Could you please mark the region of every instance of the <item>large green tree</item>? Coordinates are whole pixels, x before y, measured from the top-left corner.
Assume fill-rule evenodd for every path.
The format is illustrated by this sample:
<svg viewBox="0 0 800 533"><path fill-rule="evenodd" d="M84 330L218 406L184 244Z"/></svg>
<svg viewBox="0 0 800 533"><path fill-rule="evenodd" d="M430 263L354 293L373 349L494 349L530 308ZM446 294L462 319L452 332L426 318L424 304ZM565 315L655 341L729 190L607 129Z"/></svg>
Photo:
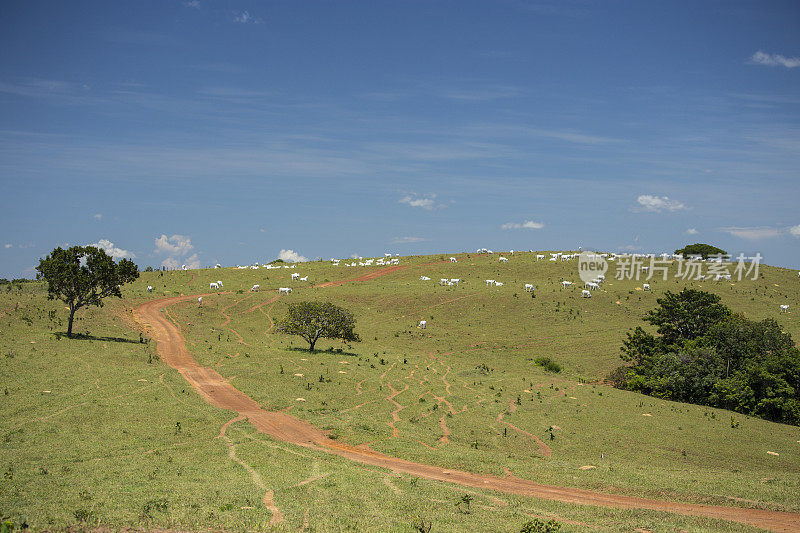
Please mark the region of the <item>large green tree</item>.
<svg viewBox="0 0 800 533"><path fill-rule="evenodd" d="M694 244L688 245L681 249L675 250L675 254L681 254L685 257L696 255L702 256L703 259L707 259L709 256L722 255L727 255L726 251L711 245L703 243L696 243Z"/></svg>
<svg viewBox="0 0 800 533"><path fill-rule="evenodd" d="M103 305L102 299L111 296L121 297L121 285L139 278L138 268L130 259L123 259L117 263L102 249L92 246L74 246L65 250L58 246L48 256L41 260L37 268L37 279L42 279L48 283L48 299L60 299L69 307L69 315L67 336L71 338L75 312L82 307Z"/></svg>
<svg viewBox="0 0 800 533"><path fill-rule="evenodd" d="M277 331L291 335L297 335L303 338L310 344L309 351L313 351L317 340L321 338L327 338L358 342L360 338L354 330L356 321L350 312L329 302L317 302L306 301L295 304L290 304L287 315L278 322Z"/></svg>

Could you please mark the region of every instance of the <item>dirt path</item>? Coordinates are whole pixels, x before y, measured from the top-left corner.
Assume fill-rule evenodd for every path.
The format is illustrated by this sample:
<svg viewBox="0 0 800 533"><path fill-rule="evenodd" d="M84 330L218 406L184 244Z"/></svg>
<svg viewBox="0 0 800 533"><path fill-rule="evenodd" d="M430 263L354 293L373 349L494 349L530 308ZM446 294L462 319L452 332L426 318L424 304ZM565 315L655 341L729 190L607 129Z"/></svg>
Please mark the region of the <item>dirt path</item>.
<svg viewBox="0 0 800 533"><path fill-rule="evenodd" d="M776 531L800 531L800 514L757 509L693 504L640 498L573 488L545 485L514 477L499 477L472 473L402 460L363 447L358 448L329 439L326 433L301 420L282 412L265 411L252 399L235 388L212 368L199 366L186 348L184 340L179 331L160 311L171 305L200 295L167 298L146 302L135 309L135 319L149 328L156 341L161 359L180 373L206 401L217 407L233 411L244 417L259 431L277 440L332 453L359 463L385 468L399 474L404 474L476 488L584 505L592 505L608 507L647 509L696 516L702 516L743 523ZM391 268L369 274L367 279L399 269Z"/></svg>

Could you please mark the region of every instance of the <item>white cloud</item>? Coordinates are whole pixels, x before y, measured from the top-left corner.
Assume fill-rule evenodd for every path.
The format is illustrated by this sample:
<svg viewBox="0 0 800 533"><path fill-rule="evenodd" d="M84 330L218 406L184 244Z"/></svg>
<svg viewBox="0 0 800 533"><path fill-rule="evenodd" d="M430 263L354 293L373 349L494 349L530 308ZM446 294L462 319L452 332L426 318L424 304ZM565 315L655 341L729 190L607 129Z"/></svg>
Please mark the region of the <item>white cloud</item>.
<svg viewBox="0 0 800 533"><path fill-rule="evenodd" d="M181 235L175 234L169 237L164 234L155 239L156 253L163 253L174 256L181 256L186 255L194 248L189 237Z"/></svg>
<svg viewBox="0 0 800 533"><path fill-rule="evenodd" d="M355 253L354 253L350 255L350 258L355 259L359 259L362 257L359 254Z"/></svg>
<svg viewBox="0 0 800 533"><path fill-rule="evenodd" d="M425 241L426 239L420 237L406 236L400 237L395 237L389 242L392 244L398 244L413 243Z"/></svg>
<svg viewBox="0 0 800 533"><path fill-rule="evenodd" d="M12 248L14 244L8 243L3 246L7 249Z"/></svg>
<svg viewBox="0 0 800 533"><path fill-rule="evenodd" d="M769 66L782 66L786 68L793 68L800 67L800 58L796 57L788 58L779 54L769 54L759 50L751 56L750 61L751 63Z"/></svg>
<svg viewBox="0 0 800 533"><path fill-rule="evenodd" d="M200 268L200 261L196 252L184 260L184 263L188 268L193 269Z"/></svg>
<svg viewBox="0 0 800 533"><path fill-rule="evenodd" d="M246 10L234 16L234 21L238 23L245 24L257 24L261 23L261 19L255 18Z"/></svg>
<svg viewBox="0 0 800 533"><path fill-rule="evenodd" d="M261 228L260 227L259 232L263 233L267 231L263 228Z"/></svg>
<svg viewBox="0 0 800 533"><path fill-rule="evenodd" d="M432 210L436 207L438 207L435 202L436 195L432 194L424 196L419 196L415 194L403 196L397 203L402 203L407 204L412 207L419 207L428 210Z"/></svg>
<svg viewBox="0 0 800 533"><path fill-rule="evenodd" d="M278 258L284 261L293 262L305 262L309 260L307 258L297 253L290 249L281 249Z"/></svg>
<svg viewBox="0 0 800 533"><path fill-rule="evenodd" d="M778 237L781 232L779 228L763 227L725 227L720 229L720 230L734 236L749 240L759 240Z"/></svg>
<svg viewBox="0 0 800 533"><path fill-rule="evenodd" d="M639 195L637 199L638 206L633 209L636 211L659 212L664 211L668 211L672 212L687 209L686 205L678 201L669 199L666 195L661 197L653 195Z"/></svg>
<svg viewBox="0 0 800 533"><path fill-rule="evenodd" d="M162 261L161 265L166 268L169 269L176 269L180 267L181 266L177 260L177 259L170 257Z"/></svg>
<svg viewBox="0 0 800 533"><path fill-rule="evenodd" d="M183 6L198 9L200 8L200 4L199 0L191 0L184 2Z"/></svg>
<svg viewBox="0 0 800 533"><path fill-rule="evenodd" d="M127 250L121 249L115 246L114 243L106 239L101 239L96 243L90 245L102 249L109 255L114 259L130 258L134 258L136 256Z"/></svg>
<svg viewBox="0 0 800 533"><path fill-rule="evenodd" d="M92 219L93 218L99 221L102 220L103 216L101 213L97 213L97 214L92 215Z"/></svg>
<svg viewBox="0 0 800 533"><path fill-rule="evenodd" d="M501 225L501 229L505 230L514 229L529 229L533 230L537 229L541 229L545 226L544 223L537 222L531 221L525 221L522 223L513 223L509 222Z"/></svg>
<svg viewBox="0 0 800 533"><path fill-rule="evenodd" d="M695 235L699 234L699 231L695 228L690 228L685 231L685 233L688 235Z"/></svg>
<svg viewBox="0 0 800 533"><path fill-rule="evenodd" d="M799 224L795 226L791 226L788 231L792 235L796 237L800 237L800 224Z"/></svg>

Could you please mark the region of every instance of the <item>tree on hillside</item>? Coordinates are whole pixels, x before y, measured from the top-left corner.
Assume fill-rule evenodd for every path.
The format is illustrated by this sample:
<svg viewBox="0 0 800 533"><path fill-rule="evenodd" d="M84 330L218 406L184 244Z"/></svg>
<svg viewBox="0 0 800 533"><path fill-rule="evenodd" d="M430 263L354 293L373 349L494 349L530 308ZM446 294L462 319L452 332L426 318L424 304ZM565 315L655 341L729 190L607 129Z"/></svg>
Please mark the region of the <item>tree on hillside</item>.
<svg viewBox="0 0 800 533"><path fill-rule="evenodd" d="M691 340L704 335L715 324L727 318L731 313L729 309L721 303L721 298L714 294L693 289L684 289L678 294L667 291L662 298L657 299L658 308L647 313L644 320L657 327L662 341L667 344L675 344L687 340Z"/></svg>
<svg viewBox="0 0 800 533"><path fill-rule="evenodd" d="M691 245L688 245L681 249L675 250L675 254L682 254L684 257L701 255L703 259L707 259L709 256L722 255L727 255L727 252L721 249L708 244L700 243L696 243Z"/></svg>
<svg viewBox="0 0 800 533"><path fill-rule="evenodd" d="M103 305L102 299L111 296L121 297L121 285L139 278L138 268L130 259L122 259L118 264L102 249L92 246L74 246L65 250L58 246L50 255L41 260L37 268L37 279L42 279L48 283L48 299L59 299L69 306L69 315L67 336L72 338L72 329L75 312L82 307Z"/></svg>
<svg viewBox="0 0 800 533"><path fill-rule="evenodd" d="M294 304L290 304L287 315L278 323L277 331L291 335L299 335L310 344L309 351L313 351L316 342L321 338L341 339L348 342L352 341L359 342L361 337L354 331L355 321L352 313L329 302L314 302L307 301Z"/></svg>

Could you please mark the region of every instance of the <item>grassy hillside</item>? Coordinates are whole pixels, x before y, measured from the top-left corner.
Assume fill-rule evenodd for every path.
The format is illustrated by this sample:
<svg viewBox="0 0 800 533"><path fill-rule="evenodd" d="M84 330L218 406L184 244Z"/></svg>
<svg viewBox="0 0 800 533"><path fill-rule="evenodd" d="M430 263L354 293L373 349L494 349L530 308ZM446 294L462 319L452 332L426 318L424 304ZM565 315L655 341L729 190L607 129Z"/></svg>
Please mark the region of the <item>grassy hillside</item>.
<svg viewBox="0 0 800 533"><path fill-rule="evenodd" d="M75 328L86 336L71 341L56 334L64 329L64 305L47 301L40 283L0 287L0 345L3 397L0 511L37 529L82 523L142 527L265 529L274 518L261 501L267 489L284 519L275 529L410 531L414 515L434 521L434 531L482 530L515 531L532 516L560 518L566 530L584 530L587 523L609 529L749 530L744 526L646 511L601 509L477 492L468 510L460 503L465 489L389 474L317 452L271 441L242 421L232 423L220 438L221 427L235 415L206 405L174 371L157 360L154 344L142 343L129 312L138 302L167 295L207 293L210 281L224 280L224 293L169 308L197 362L214 368L266 409L283 409L326 430L340 440L415 461L499 475L513 475L546 483L682 501L800 511L800 429L712 409L659 400L603 386L600 380L621 362L617 354L626 330L639 324L660 293L689 286L720 294L726 306L753 319L774 317L797 339L800 335L793 313L779 314L778 304L799 302L798 272L764 266L758 281L700 282L649 280L654 292L641 292L641 282L609 280L589 299L580 298L580 286L562 290L560 280L579 281L576 263L535 262L535 254L518 253L502 266L495 255L459 255L459 263L444 262L448 256L402 258L408 268L375 279L319 288L310 285L351 279L382 267L332 267L328 261L297 266L310 283L290 281L290 270L215 269L146 274L124 289L124 299L81 314ZM272 333L272 323L284 314L288 302L304 300L329 300L354 312L363 342L349 346L322 340L310 355L301 340ZM548 356L564 369L558 374L547 371L533 360ZM294 286L295 292L272 302L279 286ZM463 279L458 287L438 286L441 277ZM523 282L536 285L535 299L522 290ZM484 279L503 281L504 287L485 287ZM429 323L424 331L414 327L422 318ZM248 291L257 282L262 292Z"/></svg>

